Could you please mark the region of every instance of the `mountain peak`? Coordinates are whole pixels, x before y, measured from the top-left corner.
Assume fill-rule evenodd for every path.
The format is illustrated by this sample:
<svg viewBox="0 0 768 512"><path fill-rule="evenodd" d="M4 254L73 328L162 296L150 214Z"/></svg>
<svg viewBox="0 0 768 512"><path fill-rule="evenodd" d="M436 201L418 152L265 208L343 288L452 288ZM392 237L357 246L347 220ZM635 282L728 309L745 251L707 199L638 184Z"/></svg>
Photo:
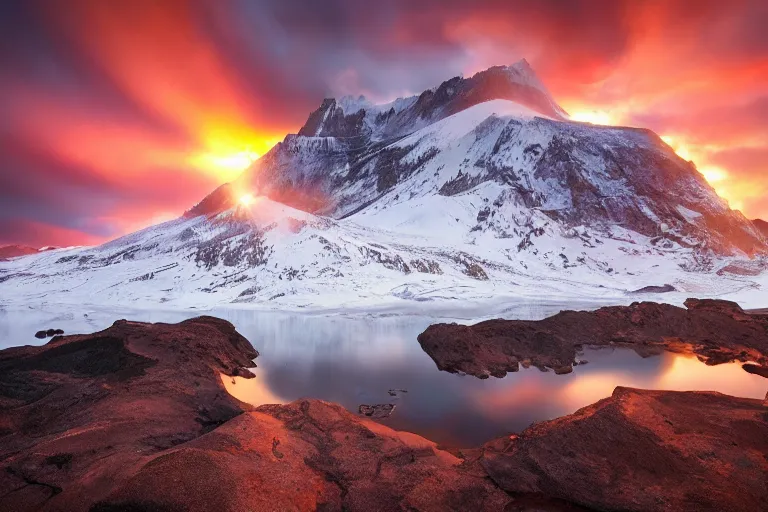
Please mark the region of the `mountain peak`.
<svg viewBox="0 0 768 512"><path fill-rule="evenodd" d="M546 88L543 83L539 78L535 71L525 58L524 58L511 65L505 67L507 71L513 79L517 79L529 84L533 85L546 91Z"/></svg>
<svg viewBox="0 0 768 512"><path fill-rule="evenodd" d="M494 100L506 100L515 102L554 120L568 120L568 115L555 101L526 59L522 59L510 65L490 67L468 78L457 76L443 82L438 86L426 90L417 96L399 98L393 102L382 104L374 104L362 95L356 97L349 95L336 99L326 98L318 109L311 113L305 124L298 133L302 136L352 138L360 140L370 137L378 140L389 137L405 135L441 119L483 102Z"/></svg>
<svg viewBox="0 0 768 512"><path fill-rule="evenodd" d="M494 66L475 74L471 79L481 83L485 81L496 81L502 84L505 80L509 82L506 89L516 90L523 97L519 99L508 98L519 102L549 117L562 120L568 119L568 114L557 103L548 89L544 84L528 61L524 58L508 66ZM525 91L524 88L530 88L540 93L539 97L529 91ZM501 97L497 99L509 99Z"/></svg>
<svg viewBox="0 0 768 512"><path fill-rule="evenodd" d="M506 69L523 75L529 75L538 80L538 78L533 68L528 61L524 57L518 61L510 65L504 66L500 66Z"/></svg>
<svg viewBox="0 0 768 512"><path fill-rule="evenodd" d="M366 110L374 105L362 94L356 97L352 95L346 95L336 100L337 105L342 108L346 114L353 114L362 109Z"/></svg>

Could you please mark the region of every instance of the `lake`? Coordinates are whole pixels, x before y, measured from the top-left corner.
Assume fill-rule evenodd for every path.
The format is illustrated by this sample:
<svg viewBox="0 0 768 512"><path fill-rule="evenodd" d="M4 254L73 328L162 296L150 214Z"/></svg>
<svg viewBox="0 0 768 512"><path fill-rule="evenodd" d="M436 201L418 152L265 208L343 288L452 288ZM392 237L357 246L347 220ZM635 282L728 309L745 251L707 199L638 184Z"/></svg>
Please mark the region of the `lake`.
<svg viewBox="0 0 768 512"><path fill-rule="evenodd" d="M492 378L485 380L437 371L435 363L421 349L416 338L430 323L452 321L471 324L481 319L462 318L455 312L448 317L391 314L387 316L301 314L231 309L217 309L205 312L231 321L262 355L256 360L255 379L224 380L228 388L236 397L254 404L287 402L304 396L338 402L355 413L360 404L395 403L393 415L381 421L393 428L413 432L450 446L476 446L492 438L523 430L533 422L564 416L611 394L616 385L653 389L686 390L713 390L732 395L762 399L768 390L768 379L744 372L737 363L708 367L691 356L669 353L644 359L627 349L587 349L581 357L590 363L577 366L572 374L560 375L531 368L500 379ZM68 334L92 332L108 327L115 319L175 322L204 313L199 311L61 309L0 309L0 348L23 344L41 344L46 341L34 339L34 332L44 328L61 328ZM564 304L548 303L513 304L501 315L506 318L540 319L567 308ZM387 392L391 389L404 389L393 397ZM579 309L578 303L567 307Z"/></svg>

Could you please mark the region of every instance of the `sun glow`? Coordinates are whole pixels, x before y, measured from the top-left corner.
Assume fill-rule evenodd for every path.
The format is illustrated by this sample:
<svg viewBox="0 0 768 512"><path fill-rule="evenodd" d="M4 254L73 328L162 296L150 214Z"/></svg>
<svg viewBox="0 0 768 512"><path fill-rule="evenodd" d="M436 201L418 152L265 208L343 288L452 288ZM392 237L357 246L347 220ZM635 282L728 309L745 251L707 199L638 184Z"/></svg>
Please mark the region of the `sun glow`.
<svg viewBox="0 0 768 512"><path fill-rule="evenodd" d="M683 159L689 161L693 160L689 147L684 143L677 138L667 135L662 135L660 138L675 151L675 153Z"/></svg>
<svg viewBox="0 0 768 512"><path fill-rule="evenodd" d="M259 156L258 154L249 150L228 154L205 153L197 155L192 159L192 163L196 166L204 170L215 173L223 179L228 181L235 178L250 166Z"/></svg>
<svg viewBox="0 0 768 512"><path fill-rule="evenodd" d="M572 121L583 122L598 125L614 125L614 120L610 113L606 111L593 110L589 111L577 111L569 115Z"/></svg>
<svg viewBox="0 0 768 512"><path fill-rule="evenodd" d="M728 177L728 172L720 167L706 164L706 152L702 152L701 149L697 152L684 142L677 137L664 135L660 138L671 147L675 152L679 156L684 160L693 161L704 164L698 170L710 184L726 181Z"/></svg>
<svg viewBox="0 0 768 512"><path fill-rule="evenodd" d="M247 207L248 206L252 205L256 200L256 199L252 194L248 193L246 193L241 196L239 200L240 204Z"/></svg>
<svg viewBox="0 0 768 512"><path fill-rule="evenodd" d="M728 175L726 171L722 169L715 167L711 166L699 169L699 171L705 178L709 183L713 183L720 182L726 180Z"/></svg>

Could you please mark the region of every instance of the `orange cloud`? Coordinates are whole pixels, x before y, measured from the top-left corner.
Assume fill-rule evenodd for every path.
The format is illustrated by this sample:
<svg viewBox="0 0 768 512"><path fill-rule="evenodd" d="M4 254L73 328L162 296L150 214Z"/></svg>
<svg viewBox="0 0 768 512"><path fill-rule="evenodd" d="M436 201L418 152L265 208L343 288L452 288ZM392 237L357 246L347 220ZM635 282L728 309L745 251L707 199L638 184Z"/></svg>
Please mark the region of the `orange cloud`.
<svg viewBox="0 0 768 512"><path fill-rule="evenodd" d="M236 69L224 59L221 53L200 27L195 17L199 15L188 2L166 1L105 2L94 0L77 2L66 6L67 34L77 42L83 53L89 56L126 96L144 110L173 126L188 137L191 146L186 154L174 156L177 167L191 166L216 174L224 180L233 179L249 164L232 156L245 153L264 154L283 134L280 123L265 123L266 116L260 112L260 97L248 93Z"/></svg>
<svg viewBox="0 0 768 512"><path fill-rule="evenodd" d="M499 60L499 53L514 47L514 52L533 51L530 59L563 107L579 120L603 124L648 126L667 138L682 157L693 160L701 172L730 204L751 217L768 216L768 92L768 39L762 22L768 22L768 6L741 0L725 5L721 2L613 2L605 28L600 21L554 23L544 15L521 20L515 15L470 15L451 26L463 45L473 50L472 70ZM735 148L757 159L747 162L716 157L723 151ZM581 2L583 14L596 13L595 3ZM593 33L606 28L605 41ZM519 36L520 30L531 37L527 40Z"/></svg>

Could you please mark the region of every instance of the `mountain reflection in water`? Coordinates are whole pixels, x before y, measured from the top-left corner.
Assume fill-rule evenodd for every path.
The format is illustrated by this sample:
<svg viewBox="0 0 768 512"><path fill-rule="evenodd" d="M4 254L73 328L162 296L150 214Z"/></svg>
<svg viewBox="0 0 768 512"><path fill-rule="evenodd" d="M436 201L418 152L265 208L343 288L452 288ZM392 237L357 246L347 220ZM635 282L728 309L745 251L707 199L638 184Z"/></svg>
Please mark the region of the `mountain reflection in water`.
<svg viewBox="0 0 768 512"><path fill-rule="evenodd" d="M617 385L653 389L690 390L713 390L739 396L762 398L768 389L768 380L745 372L736 364L706 366L693 356L668 353L644 359L629 349L586 349L581 357L590 363L576 367L572 374L562 375L530 369L508 374L506 378L485 380L438 371L433 361L422 351L415 338L432 320L416 318L356 319L303 317L279 322L272 329L263 327L249 337L262 352L253 381L238 380L235 396L254 404L266 403L262 397L269 396L284 403L301 397L313 397L336 402L355 412L360 404L393 403L397 405L395 412L383 422L392 427L417 433L435 441L455 446L475 446L494 437L521 431L533 422L562 416L610 395ZM387 390L403 388L409 391L392 398Z"/></svg>

